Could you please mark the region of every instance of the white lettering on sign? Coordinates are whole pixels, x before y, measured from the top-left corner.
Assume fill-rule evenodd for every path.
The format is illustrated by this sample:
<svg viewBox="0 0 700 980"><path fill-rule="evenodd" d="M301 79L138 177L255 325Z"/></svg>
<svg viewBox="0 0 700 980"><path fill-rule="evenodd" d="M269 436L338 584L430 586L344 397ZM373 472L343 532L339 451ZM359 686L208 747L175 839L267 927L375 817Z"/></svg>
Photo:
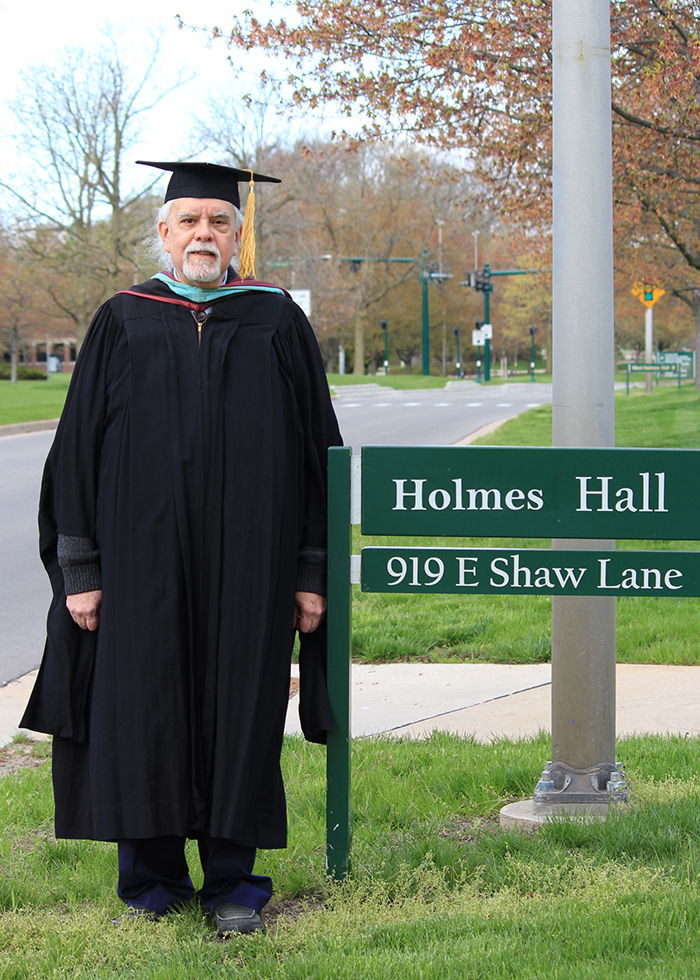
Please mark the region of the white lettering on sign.
<svg viewBox="0 0 700 980"><path fill-rule="evenodd" d="M654 568L644 568L638 569L628 568L623 570L620 582L608 584L608 565L611 559L599 559L600 573L598 588L607 590L630 589L651 591L652 590L661 590L664 586L668 589L679 590L684 586L671 584L677 579L682 577L682 572L675 569L668 569L664 575L661 570ZM641 574L641 584L638 578Z"/></svg>
<svg viewBox="0 0 700 980"><path fill-rule="evenodd" d="M463 556L457 556L459 576L456 587L478 587L478 581L468 582L465 579L467 575L476 577L477 571L476 566L478 559L477 557ZM467 568L467 562L473 563L473 567Z"/></svg>
<svg viewBox="0 0 700 980"><path fill-rule="evenodd" d="M490 585L495 588L504 588L508 585L512 588L545 588L552 590L554 586L550 573L554 573L562 589L569 583L574 589L578 588L586 572L586 568L578 568L578 576L573 568L554 567L550 568L542 567L535 570L534 575L534 586L532 578L533 574L529 568L520 566L520 555L516 553L508 557L499 557L492 559ZM509 564L512 558L512 569Z"/></svg>
<svg viewBox="0 0 700 980"><path fill-rule="evenodd" d="M426 510L422 503L423 495L423 487L426 481L425 479L420 479L409 481L402 479L393 479L396 486L396 503L393 510L406 510L404 503L404 497L413 497L414 501L414 506L410 509L417 510ZM412 482L415 488L412 492L404 490L404 487L407 482Z"/></svg>
<svg viewBox="0 0 700 980"><path fill-rule="evenodd" d="M450 509L454 511L475 510L481 511L504 510L503 503L508 510L519 511L525 508L537 511L544 506L543 491L538 488L532 488L526 491L519 488L513 488L502 494L498 488L463 488L463 478L453 478L454 492L443 488L434 489L425 495L426 478L419 479L393 479L395 486L395 500L394 511L425 511L429 509L439 511Z"/></svg>
<svg viewBox="0 0 700 980"><path fill-rule="evenodd" d="M517 553L491 558L489 584L494 589L509 589L540 590L546 594L558 594L560 590L575 591L579 589L588 569L584 567L543 566L533 569L521 563L528 556ZM683 574L679 569L637 568L626 568L620 573L618 582L612 581L609 566L611 558L598 559L599 577L595 587L596 591L633 591L654 593L665 590L679 591L683 589ZM386 569L390 578L386 584L392 588L402 584L417 589L435 587L445 578L446 562L452 562L452 557L445 558L434 555L407 556L393 555L387 559ZM458 589L479 588L479 555L458 554L453 556L457 564L457 579L453 586Z"/></svg>
<svg viewBox="0 0 700 980"><path fill-rule="evenodd" d="M500 490L494 489L488 490L482 489L468 489L467 492L469 500L468 510L502 510ZM490 506L489 502L492 498L493 506ZM480 502L477 506L477 496Z"/></svg>
<svg viewBox="0 0 700 980"><path fill-rule="evenodd" d="M425 559L422 570L426 580L421 582L419 576L419 558L412 555L409 559L411 567L411 578L408 584L413 587L428 586L435 586L441 581L444 575L445 568L443 560L436 556L431 556ZM408 572L408 564L405 559L400 556L391 556L387 562L387 572L394 577L394 581L387 582L389 586L397 586L403 582Z"/></svg>
<svg viewBox="0 0 700 980"><path fill-rule="evenodd" d="M591 477L587 476L576 476L579 483L579 506L576 512L610 512L614 510L618 512L667 513L665 505L665 472L655 473L656 481L656 508L651 508L651 484L649 471L638 474L641 478L641 488L637 488L637 497L633 488L623 487L616 491L614 509L611 505L610 484L614 478L610 476ZM589 481L599 480L599 487L589 486ZM588 506L597 503L596 507Z"/></svg>

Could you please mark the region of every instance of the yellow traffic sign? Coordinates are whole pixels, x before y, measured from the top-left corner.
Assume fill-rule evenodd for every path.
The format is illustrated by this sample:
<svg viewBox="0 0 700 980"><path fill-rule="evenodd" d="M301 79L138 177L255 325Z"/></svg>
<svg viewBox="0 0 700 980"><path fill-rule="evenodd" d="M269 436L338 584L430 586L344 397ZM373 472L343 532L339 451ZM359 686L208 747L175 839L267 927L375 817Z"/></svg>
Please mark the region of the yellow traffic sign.
<svg viewBox="0 0 700 980"><path fill-rule="evenodd" d="M635 297L639 299L647 308L653 307L657 301L665 295L666 291L658 287L653 286L649 283L637 282L632 287L631 291Z"/></svg>

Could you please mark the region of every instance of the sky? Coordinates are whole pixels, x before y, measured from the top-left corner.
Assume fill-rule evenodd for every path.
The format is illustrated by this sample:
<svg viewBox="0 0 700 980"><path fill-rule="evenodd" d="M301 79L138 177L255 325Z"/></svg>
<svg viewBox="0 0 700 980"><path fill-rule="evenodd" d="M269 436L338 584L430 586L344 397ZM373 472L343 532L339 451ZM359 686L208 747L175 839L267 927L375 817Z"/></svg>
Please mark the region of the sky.
<svg viewBox="0 0 700 980"><path fill-rule="evenodd" d="M178 0L120 0L110 3L105 0L62 0L58 3L41 0L31 6L31 14L22 3L4 1L0 5L0 36L3 40L3 57L0 61L0 84L3 97L0 107L0 180L18 171L17 142L10 137L17 125L7 103L13 96L22 70L39 63L52 63L66 46L82 47L99 46L104 28L110 26L123 32L124 48L136 68L147 59L151 35L162 32L162 57L160 63L165 87L180 69L190 77L189 81L162 101L149 116L138 146L138 157L146 159L176 159L186 142L187 124L210 89L226 91L235 75L244 90L252 87L263 64L275 77L282 74L282 63L229 50L223 40L212 42L205 33L179 29L175 20L178 13L187 22L206 28L217 26L224 31L230 26L232 13L240 13L251 4L242 0L208 0L203 4L183 4ZM271 9L269 4L255 3L257 17L268 17ZM307 130L312 120L302 120ZM273 11L278 11L283 4L277 3Z"/></svg>

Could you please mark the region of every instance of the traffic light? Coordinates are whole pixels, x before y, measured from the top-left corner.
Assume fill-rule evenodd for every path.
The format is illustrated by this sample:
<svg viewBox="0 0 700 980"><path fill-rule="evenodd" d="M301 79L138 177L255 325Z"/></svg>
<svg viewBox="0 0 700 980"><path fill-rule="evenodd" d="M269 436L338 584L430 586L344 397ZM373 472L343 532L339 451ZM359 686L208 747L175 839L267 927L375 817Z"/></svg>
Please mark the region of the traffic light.
<svg viewBox="0 0 700 980"><path fill-rule="evenodd" d="M380 330L381 329L386 332L388 329L388 322L385 318L379 321Z"/></svg>
<svg viewBox="0 0 700 980"><path fill-rule="evenodd" d="M491 278L490 271L485 270L482 272L468 272L466 280L464 284L480 292L492 292Z"/></svg>
<svg viewBox="0 0 700 980"><path fill-rule="evenodd" d="M529 329L532 338L534 339L534 338L537 328L536 326L531 326Z"/></svg>
<svg viewBox="0 0 700 980"><path fill-rule="evenodd" d="M646 302L652 302L654 298L654 292L653 285L645 281L644 286L644 298Z"/></svg>

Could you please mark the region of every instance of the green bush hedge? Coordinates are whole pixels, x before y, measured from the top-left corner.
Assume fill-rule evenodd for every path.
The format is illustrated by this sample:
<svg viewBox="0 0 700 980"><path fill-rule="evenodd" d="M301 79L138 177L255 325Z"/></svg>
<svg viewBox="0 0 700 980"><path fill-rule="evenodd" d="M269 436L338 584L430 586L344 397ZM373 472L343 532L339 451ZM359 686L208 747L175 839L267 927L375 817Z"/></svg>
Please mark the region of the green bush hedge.
<svg viewBox="0 0 700 980"><path fill-rule="evenodd" d="M25 365L19 365L17 371L17 380L29 380L33 381L46 379L46 372L42 369L39 370L30 368ZM5 363L0 363L0 380L11 380L11 368L9 364Z"/></svg>

